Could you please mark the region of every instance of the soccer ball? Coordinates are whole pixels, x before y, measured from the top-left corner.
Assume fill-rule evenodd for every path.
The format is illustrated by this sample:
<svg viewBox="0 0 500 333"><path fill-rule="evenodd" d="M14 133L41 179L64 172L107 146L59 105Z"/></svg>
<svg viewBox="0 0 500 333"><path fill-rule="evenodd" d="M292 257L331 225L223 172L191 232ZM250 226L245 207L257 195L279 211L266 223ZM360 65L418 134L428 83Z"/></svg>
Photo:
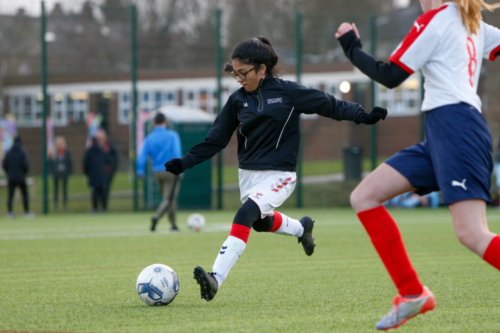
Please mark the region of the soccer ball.
<svg viewBox="0 0 500 333"><path fill-rule="evenodd" d="M142 301L151 306L158 305L169 305L175 298L179 291L179 280L177 275L171 267L161 264L154 264L145 268L138 276L136 284L136 289L138 294Z"/></svg>
<svg viewBox="0 0 500 333"><path fill-rule="evenodd" d="M187 224L190 230L191 229L193 231L199 231L204 228L205 224L205 218L200 214L197 213L190 215L187 220Z"/></svg>

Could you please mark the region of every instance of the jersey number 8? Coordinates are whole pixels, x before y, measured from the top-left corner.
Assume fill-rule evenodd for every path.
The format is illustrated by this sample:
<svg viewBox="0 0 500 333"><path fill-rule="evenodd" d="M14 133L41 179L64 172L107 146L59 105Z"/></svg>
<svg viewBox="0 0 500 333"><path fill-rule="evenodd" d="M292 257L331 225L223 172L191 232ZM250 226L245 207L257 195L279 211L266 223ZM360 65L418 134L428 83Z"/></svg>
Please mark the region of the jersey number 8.
<svg viewBox="0 0 500 333"><path fill-rule="evenodd" d="M470 83L472 87L474 86L473 81L474 76L477 69L476 49L475 46L474 42L469 36L467 39L467 48L469 55L470 59L469 63L468 68L470 79Z"/></svg>

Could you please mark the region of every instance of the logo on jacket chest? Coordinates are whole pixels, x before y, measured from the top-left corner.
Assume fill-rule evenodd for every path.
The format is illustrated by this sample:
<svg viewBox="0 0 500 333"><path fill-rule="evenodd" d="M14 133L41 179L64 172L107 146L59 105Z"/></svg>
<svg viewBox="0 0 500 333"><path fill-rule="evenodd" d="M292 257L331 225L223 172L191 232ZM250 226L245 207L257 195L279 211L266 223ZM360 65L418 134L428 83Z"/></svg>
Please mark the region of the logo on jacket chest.
<svg viewBox="0 0 500 333"><path fill-rule="evenodd" d="M282 97L278 98L273 98L267 99L267 105L278 103L282 103Z"/></svg>

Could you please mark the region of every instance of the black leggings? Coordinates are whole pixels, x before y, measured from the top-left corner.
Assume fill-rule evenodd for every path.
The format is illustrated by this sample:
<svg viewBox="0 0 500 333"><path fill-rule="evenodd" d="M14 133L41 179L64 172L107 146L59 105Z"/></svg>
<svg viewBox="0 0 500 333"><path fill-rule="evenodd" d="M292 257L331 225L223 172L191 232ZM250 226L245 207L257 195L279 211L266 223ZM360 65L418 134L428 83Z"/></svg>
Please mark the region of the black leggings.
<svg viewBox="0 0 500 333"><path fill-rule="evenodd" d="M258 232L267 232L273 228L274 222L274 216L267 216L263 219L260 218L261 214L260 210L257 204L253 200L249 199L240 207L233 221L233 223L242 225L251 228Z"/></svg>
<svg viewBox="0 0 500 333"><path fill-rule="evenodd" d="M107 203L105 199L105 194L106 188L102 186L97 186L99 187L91 187L92 201L92 207L94 211L98 211L98 205L100 202L103 210L104 211L108 210L107 209Z"/></svg>
<svg viewBox="0 0 500 333"><path fill-rule="evenodd" d="M63 201L63 206L66 207L68 198L67 194L68 176L59 176L55 175L53 176L54 190L54 202L56 206L58 204L59 190L59 182L61 179L62 183Z"/></svg>
<svg viewBox="0 0 500 333"><path fill-rule="evenodd" d="M13 199L16 187L19 187L21 190L23 198L24 211L29 213L29 204L28 199L27 186L25 181L8 181L8 211L10 214L13 210L12 207Z"/></svg>

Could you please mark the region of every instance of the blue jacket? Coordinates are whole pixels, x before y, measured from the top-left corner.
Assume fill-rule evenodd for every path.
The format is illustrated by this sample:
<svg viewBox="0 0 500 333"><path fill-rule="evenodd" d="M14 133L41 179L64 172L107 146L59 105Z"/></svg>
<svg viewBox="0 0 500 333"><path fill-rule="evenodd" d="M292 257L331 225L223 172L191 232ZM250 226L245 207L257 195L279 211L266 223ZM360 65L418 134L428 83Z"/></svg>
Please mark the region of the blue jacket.
<svg viewBox="0 0 500 333"><path fill-rule="evenodd" d="M174 158L180 158L182 154L181 144L179 134L175 131L167 129L161 126L156 126L153 130L145 139L141 150L137 160L137 171L138 175L144 175L148 156L151 157L153 164L153 172L161 171L165 171L164 163Z"/></svg>

